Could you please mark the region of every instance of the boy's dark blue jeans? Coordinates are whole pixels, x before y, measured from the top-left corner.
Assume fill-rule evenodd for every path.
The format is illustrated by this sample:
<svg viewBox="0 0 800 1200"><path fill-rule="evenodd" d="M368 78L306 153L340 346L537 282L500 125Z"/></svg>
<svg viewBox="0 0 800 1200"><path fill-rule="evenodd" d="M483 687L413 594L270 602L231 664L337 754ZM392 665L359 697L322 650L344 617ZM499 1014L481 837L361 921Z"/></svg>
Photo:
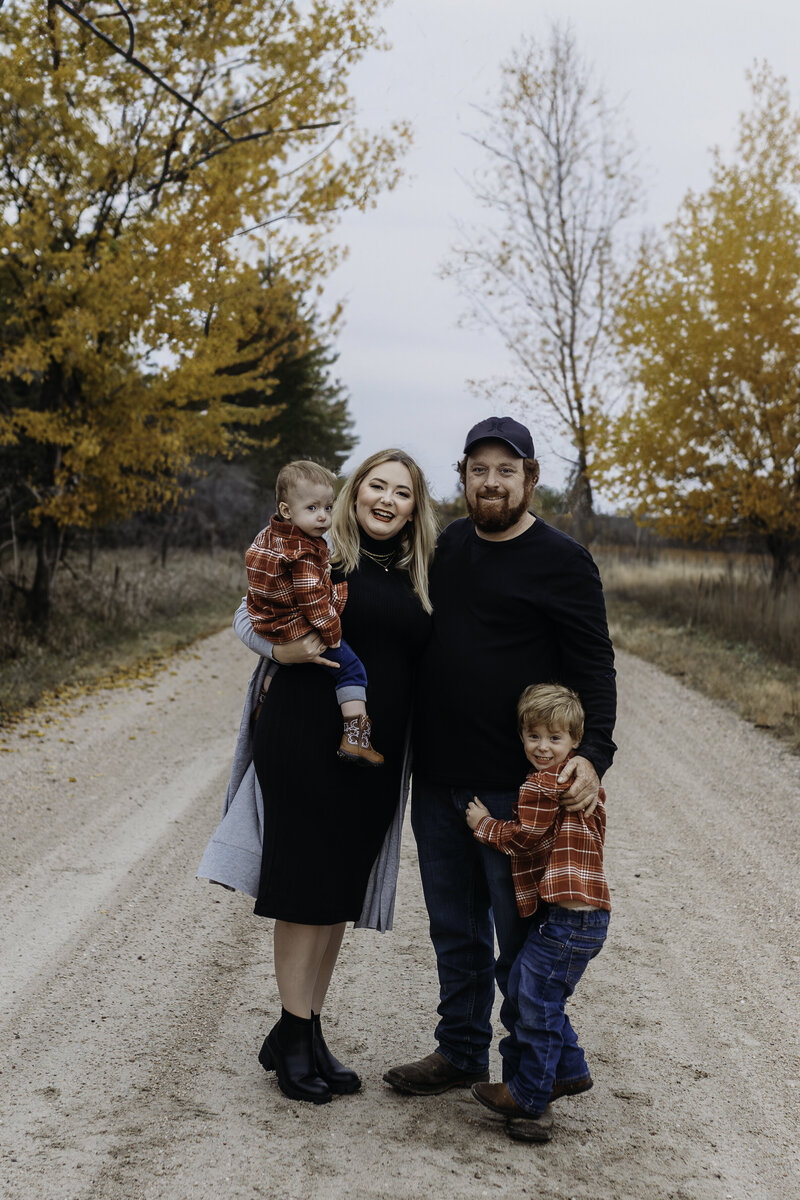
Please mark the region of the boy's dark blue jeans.
<svg viewBox="0 0 800 1200"><path fill-rule="evenodd" d="M565 1005L592 958L600 952L606 938L610 913L604 910L580 911L542 903L536 913L523 946L511 969L508 984L509 997L518 1012L515 1037L504 1062L504 1073L514 1100L529 1113L540 1114L546 1106L555 1083L575 1083L588 1079L590 1074L587 1062L565 1010Z"/></svg>

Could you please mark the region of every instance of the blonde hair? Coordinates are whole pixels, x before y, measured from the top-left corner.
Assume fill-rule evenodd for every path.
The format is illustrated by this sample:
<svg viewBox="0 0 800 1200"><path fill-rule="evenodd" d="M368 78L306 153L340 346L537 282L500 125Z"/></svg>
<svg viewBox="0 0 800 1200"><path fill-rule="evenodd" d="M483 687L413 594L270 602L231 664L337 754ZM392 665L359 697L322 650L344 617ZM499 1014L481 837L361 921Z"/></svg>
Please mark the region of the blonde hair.
<svg viewBox="0 0 800 1200"><path fill-rule="evenodd" d="M336 480L332 472L325 467L310 460L294 460L284 465L279 472L275 484L275 495L276 507L288 500L288 494L301 481L328 487L335 492Z"/></svg>
<svg viewBox="0 0 800 1200"><path fill-rule="evenodd" d="M584 728L584 710L579 697L574 691L560 684L539 684L529 686L523 692L517 705L518 729L520 734L535 725L542 724L551 729L566 729L573 740L579 743L582 739Z"/></svg>
<svg viewBox="0 0 800 1200"><path fill-rule="evenodd" d="M379 466L388 462L396 462L406 467L411 477L415 507L412 516L401 531L400 551L394 566L408 571L414 590L427 613L433 612L428 587L428 571L435 547L438 529L433 505L425 478L417 463L404 450L388 449L371 455L353 472L345 483L334 504L331 529L333 545L333 560L347 575L358 566L360 554L359 528L355 511L356 496L364 480Z"/></svg>

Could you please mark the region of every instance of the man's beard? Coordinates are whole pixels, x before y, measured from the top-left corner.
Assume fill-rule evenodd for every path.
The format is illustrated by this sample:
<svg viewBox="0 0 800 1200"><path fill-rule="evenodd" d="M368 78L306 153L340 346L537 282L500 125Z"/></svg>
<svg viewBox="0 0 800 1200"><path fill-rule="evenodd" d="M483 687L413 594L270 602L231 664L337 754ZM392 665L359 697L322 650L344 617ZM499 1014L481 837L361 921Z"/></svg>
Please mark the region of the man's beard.
<svg viewBox="0 0 800 1200"><path fill-rule="evenodd" d="M481 497L477 497L474 502L465 495L465 499L469 516L478 530L485 533L499 533L504 532L516 524L528 509L533 489L526 488L522 498L514 507L510 506L508 496L491 502L489 508L481 510Z"/></svg>

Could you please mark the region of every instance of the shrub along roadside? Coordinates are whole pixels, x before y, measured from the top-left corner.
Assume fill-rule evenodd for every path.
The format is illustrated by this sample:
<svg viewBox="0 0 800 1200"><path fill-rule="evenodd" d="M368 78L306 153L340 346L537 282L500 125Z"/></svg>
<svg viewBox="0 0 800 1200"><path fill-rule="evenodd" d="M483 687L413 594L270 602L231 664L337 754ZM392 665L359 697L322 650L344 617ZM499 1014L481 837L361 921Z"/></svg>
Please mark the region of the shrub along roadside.
<svg viewBox="0 0 800 1200"><path fill-rule="evenodd" d="M96 554L90 571L87 560L72 559L62 568L54 600L53 617L45 643L38 642L12 612L0 631L0 719L6 723L24 708L113 680L154 669L161 658L228 625L246 587L242 554L225 551L214 555L183 550L173 552L163 567L152 551L143 548L107 549Z"/></svg>
<svg viewBox="0 0 800 1200"><path fill-rule="evenodd" d="M755 647L763 653L766 660L800 669L800 588L796 581L788 581L778 591L772 586L769 567L764 558L756 555L730 554L718 551L666 548L641 554L626 548L598 548L596 555L607 594L619 600L639 603L676 627L704 631L735 646L744 645Z"/></svg>
<svg viewBox="0 0 800 1200"><path fill-rule="evenodd" d="M603 578L612 637L617 648L626 650L683 679L691 687L730 706L741 718L776 735L795 751L800 751L800 598L796 584L775 595L760 561L718 553L670 551L638 560L630 554L598 550L596 556Z"/></svg>

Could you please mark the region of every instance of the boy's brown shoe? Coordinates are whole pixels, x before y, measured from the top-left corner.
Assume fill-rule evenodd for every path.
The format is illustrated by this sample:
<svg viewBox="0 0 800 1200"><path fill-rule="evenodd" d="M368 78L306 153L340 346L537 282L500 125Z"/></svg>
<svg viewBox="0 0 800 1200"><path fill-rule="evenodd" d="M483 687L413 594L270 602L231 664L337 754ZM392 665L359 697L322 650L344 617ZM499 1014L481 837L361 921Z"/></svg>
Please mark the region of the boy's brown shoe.
<svg viewBox="0 0 800 1200"><path fill-rule="evenodd" d="M533 1114L520 1107L514 1099L506 1083L494 1083L478 1082L471 1089L473 1097L494 1113L506 1118L506 1131L513 1140L536 1142L546 1142L552 1138L553 1118L549 1108L539 1114Z"/></svg>
<svg viewBox="0 0 800 1200"><path fill-rule="evenodd" d="M530 1142L543 1143L551 1140L553 1132L553 1117L550 1109L546 1108L538 1117L515 1118L509 1119L506 1123L506 1133L512 1140Z"/></svg>
<svg viewBox="0 0 800 1200"><path fill-rule="evenodd" d="M384 757L372 747L370 740L371 732L371 722L367 714L344 720L344 729L338 752L339 757L352 761L374 766L383 765Z"/></svg>
<svg viewBox="0 0 800 1200"><path fill-rule="evenodd" d="M471 1087L473 1097L486 1107L498 1114L507 1118L518 1117L528 1117L532 1115L517 1104L505 1082L492 1083L486 1082L478 1082Z"/></svg>
<svg viewBox="0 0 800 1200"><path fill-rule="evenodd" d="M580 1079L569 1081L560 1082L555 1082L548 1101L550 1103L564 1096L576 1095L589 1090L593 1087L593 1079L588 1075Z"/></svg>
<svg viewBox="0 0 800 1200"><path fill-rule="evenodd" d="M440 1094L453 1088L469 1087L479 1081L487 1080L490 1072L464 1072L455 1067L442 1055L435 1051L420 1060L390 1069L383 1075L383 1079L399 1092L414 1095L431 1095Z"/></svg>

